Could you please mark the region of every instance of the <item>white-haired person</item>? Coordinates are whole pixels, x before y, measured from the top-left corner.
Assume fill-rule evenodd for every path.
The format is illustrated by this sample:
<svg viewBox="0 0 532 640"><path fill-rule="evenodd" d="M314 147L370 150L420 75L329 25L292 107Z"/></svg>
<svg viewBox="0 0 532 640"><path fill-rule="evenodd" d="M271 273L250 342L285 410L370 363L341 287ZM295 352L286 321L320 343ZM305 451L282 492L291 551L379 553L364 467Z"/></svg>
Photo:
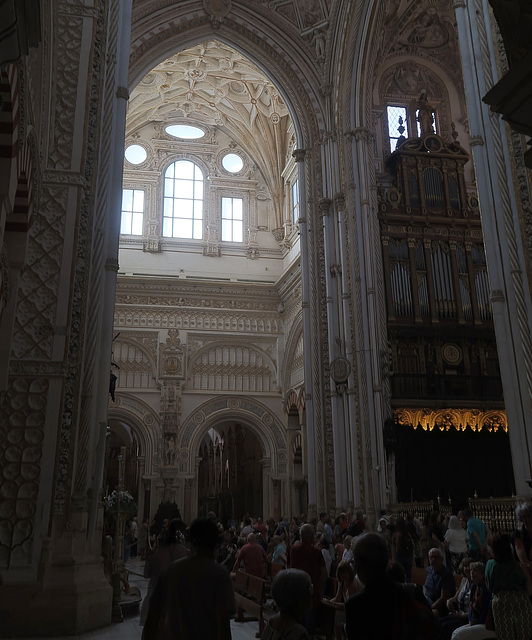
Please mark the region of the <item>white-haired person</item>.
<svg viewBox="0 0 532 640"><path fill-rule="evenodd" d="M268 619L260 640L307 640L309 636L303 622L306 613L312 606L312 599L313 589L310 577L305 571L294 569L287 569L279 572L272 582L271 593L279 611Z"/></svg>
<svg viewBox="0 0 532 640"><path fill-rule="evenodd" d="M427 569L427 575L424 587L424 594L435 616L444 616L448 613L446 604L448 599L452 598L456 591L456 585L454 577L451 571L444 564L444 558L441 549L437 547L433 547L429 551L428 557L430 566Z"/></svg>

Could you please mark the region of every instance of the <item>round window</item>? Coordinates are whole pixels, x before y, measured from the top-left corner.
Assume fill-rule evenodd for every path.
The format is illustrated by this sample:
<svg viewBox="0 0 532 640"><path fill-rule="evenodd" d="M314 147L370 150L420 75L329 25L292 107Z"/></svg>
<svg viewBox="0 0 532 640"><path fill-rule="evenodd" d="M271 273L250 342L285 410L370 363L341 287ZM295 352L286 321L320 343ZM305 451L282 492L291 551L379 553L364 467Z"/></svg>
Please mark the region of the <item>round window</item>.
<svg viewBox="0 0 532 640"><path fill-rule="evenodd" d="M193 126L189 125L170 125L165 128L166 133L174 137L185 139L197 139L201 138L205 136L205 131L198 127Z"/></svg>
<svg viewBox="0 0 532 640"><path fill-rule="evenodd" d="M234 173L238 173L243 167L243 162L242 158L238 155L234 153L228 153L223 157L222 161L222 165L227 172Z"/></svg>
<svg viewBox="0 0 532 640"><path fill-rule="evenodd" d="M125 153L125 157L129 163L137 165L145 161L147 157L147 153L145 149L140 145L136 144L132 144L126 148Z"/></svg>

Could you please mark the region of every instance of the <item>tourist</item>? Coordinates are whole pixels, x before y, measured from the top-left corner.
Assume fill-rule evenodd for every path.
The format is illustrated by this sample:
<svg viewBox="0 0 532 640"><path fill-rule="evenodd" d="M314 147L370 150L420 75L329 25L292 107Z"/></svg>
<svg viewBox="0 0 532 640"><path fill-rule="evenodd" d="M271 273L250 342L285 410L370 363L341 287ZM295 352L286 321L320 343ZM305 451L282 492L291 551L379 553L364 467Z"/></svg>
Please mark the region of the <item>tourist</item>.
<svg viewBox="0 0 532 640"><path fill-rule="evenodd" d="M487 587L492 594L492 608L494 625L498 640L522 640L529 639L532 635L532 605L529 597L532 592L530 580L523 570L520 563L514 559L510 535L500 533L493 538L493 553L494 557L487 562L485 574Z"/></svg>
<svg viewBox="0 0 532 640"><path fill-rule="evenodd" d="M466 524L468 536L469 550L469 554L472 559L478 561L482 560L482 558L486 551L487 528L483 521L475 517L471 509L467 507L464 511L464 516L466 520Z"/></svg>
<svg viewBox="0 0 532 640"><path fill-rule="evenodd" d="M456 586L454 577L451 571L444 565L443 554L439 548L435 547L429 550L428 556L430 565L427 569L427 575L424 587L424 594L435 616L445 616L447 612L446 602L455 594Z"/></svg>
<svg viewBox="0 0 532 640"><path fill-rule="evenodd" d="M288 569L281 572L274 578L271 589L271 595L276 604L279 611L269 618L262 634L261 640L308 640L308 635L303 622L305 614L312 607L312 594L313 590L310 576L304 571L296 569Z"/></svg>
<svg viewBox="0 0 532 640"><path fill-rule="evenodd" d="M246 545L245 543L237 554L235 563L233 569L233 573L242 567L245 572L260 578L266 578L268 570L268 558L264 549L257 541L257 535L254 533L248 533Z"/></svg>
<svg viewBox="0 0 532 640"><path fill-rule="evenodd" d="M461 562L467 554L468 535L466 531L460 526L460 522L457 516L452 515L449 520L449 527L445 533L444 539L444 543L450 554L450 568L455 573L459 573L458 569Z"/></svg>
<svg viewBox="0 0 532 640"><path fill-rule="evenodd" d="M142 603L139 623L140 627L144 625L147 617L151 598L155 589L160 576L164 574L172 562L176 560L187 556L187 550L182 541L180 529L182 522L178 519L173 519L165 531L165 537L160 541L158 546L153 555L149 556L146 562L144 573L144 577L149 578L148 588L147 593Z"/></svg>
<svg viewBox="0 0 532 640"><path fill-rule="evenodd" d="M178 639L195 640L231 640L230 618L236 613L234 590L229 573L215 562L214 555L219 539L219 531L216 523L208 518L201 518L194 521L190 528L190 537L194 550L193 554L172 563L166 572L159 580L152 597L141 640L174 640Z"/></svg>
<svg viewBox="0 0 532 640"><path fill-rule="evenodd" d="M532 502L525 502L518 505L515 510L517 524L517 528L512 535L512 543L514 547L516 555L521 564L522 568L527 572L532 579Z"/></svg>
<svg viewBox="0 0 532 640"><path fill-rule="evenodd" d="M309 574L312 582L313 590L313 596L312 607L307 613L305 617L305 627L310 635L314 634L316 628L318 611L321 601L321 579L327 579L327 571L324 558L320 550L314 544L314 529L311 524L307 523L302 525L300 532L300 541L291 547L290 560L290 567L302 570Z"/></svg>

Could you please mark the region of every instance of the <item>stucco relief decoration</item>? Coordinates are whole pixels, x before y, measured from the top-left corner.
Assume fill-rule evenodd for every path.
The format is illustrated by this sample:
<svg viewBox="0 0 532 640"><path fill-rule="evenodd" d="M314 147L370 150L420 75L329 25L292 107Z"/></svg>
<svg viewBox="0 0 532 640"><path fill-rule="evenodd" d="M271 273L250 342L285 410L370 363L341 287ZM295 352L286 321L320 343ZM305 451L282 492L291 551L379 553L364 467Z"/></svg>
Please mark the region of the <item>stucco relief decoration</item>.
<svg viewBox="0 0 532 640"><path fill-rule="evenodd" d="M271 414L267 413L265 413L262 417L262 423L267 426L271 426L273 423L273 418Z"/></svg>
<svg viewBox="0 0 532 640"><path fill-rule="evenodd" d="M231 0L203 0L203 7L206 12L211 18L211 22L214 28L218 28L231 9Z"/></svg>
<svg viewBox="0 0 532 640"><path fill-rule="evenodd" d="M160 346L160 378L168 378L185 379L185 350L181 343L178 330L170 329L168 332L168 336L165 344Z"/></svg>
<svg viewBox="0 0 532 640"><path fill-rule="evenodd" d="M196 424L202 424L205 420L205 414L201 411L199 411L195 413L193 417L193 422Z"/></svg>
<svg viewBox="0 0 532 640"><path fill-rule="evenodd" d="M44 379L29 380L17 378L6 392L5 397L0 413L0 470L0 567L23 567L31 564L34 522L41 469L42 446L46 404L45 397L49 383Z"/></svg>
<svg viewBox="0 0 532 640"><path fill-rule="evenodd" d="M441 82L427 68L412 62L406 62L406 63L393 67L384 74L381 84L381 93L391 95L397 95L414 96L418 98L422 91L426 92L431 98L442 98L443 92Z"/></svg>
<svg viewBox="0 0 532 640"><path fill-rule="evenodd" d="M172 432L168 432L164 434L164 462L165 466L175 466L177 462L177 434Z"/></svg>
<svg viewBox="0 0 532 640"><path fill-rule="evenodd" d="M415 46L433 49L441 47L447 44L449 40L449 32L447 28L440 20L438 9L434 6L430 6L409 22L403 29L397 41L396 48Z"/></svg>

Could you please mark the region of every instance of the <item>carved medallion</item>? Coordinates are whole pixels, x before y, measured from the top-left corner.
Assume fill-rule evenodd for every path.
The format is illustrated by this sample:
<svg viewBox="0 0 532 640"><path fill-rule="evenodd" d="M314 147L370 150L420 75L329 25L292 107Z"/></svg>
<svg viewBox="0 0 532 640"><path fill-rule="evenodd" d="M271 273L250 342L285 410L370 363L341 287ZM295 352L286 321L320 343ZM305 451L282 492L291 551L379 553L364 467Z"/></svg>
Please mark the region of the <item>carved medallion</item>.
<svg viewBox="0 0 532 640"><path fill-rule="evenodd" d="M331 363L330 369L331 371L331 377L335 383L340 383L346 381L351 371L351 365L348 359L340 356L334 359Z"/></svg>

